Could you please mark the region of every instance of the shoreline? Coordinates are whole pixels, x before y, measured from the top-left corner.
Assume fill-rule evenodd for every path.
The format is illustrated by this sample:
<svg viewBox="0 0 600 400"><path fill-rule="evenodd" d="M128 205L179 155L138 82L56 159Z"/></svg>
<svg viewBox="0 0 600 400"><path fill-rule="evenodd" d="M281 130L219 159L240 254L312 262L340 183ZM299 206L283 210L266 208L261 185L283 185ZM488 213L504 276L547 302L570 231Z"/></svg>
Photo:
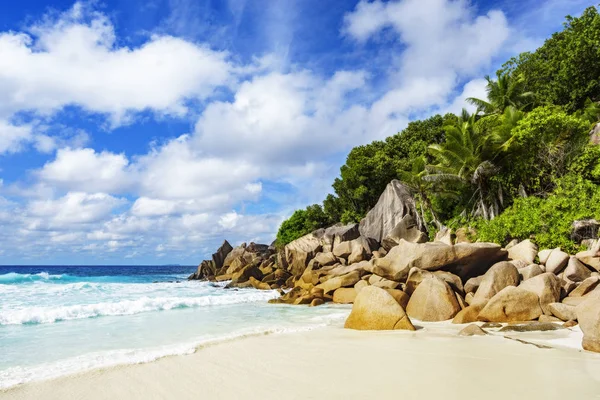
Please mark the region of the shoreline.
<svg viewBox="0 0 600 400"><path fill-rule="evenodd" d="M93 399L135 398L153 399L176 398L239 398L240 394L249 399L282 398L392 398L402 394L411 398L418 396L444 396L448 398L463 398L466 386L479 392L493 390L486 398L499 398L520 393L529 398L558 398L565 395L586 398L596 397L600 390L600 355L573 348L579 339L580 329L570 329L548 332L510 333L496 333L483 337L458 337L457 332L465 326L446 323L417 323L418 331L352 331L337 326L321 327L306 331L252 336L201 346L192 354L167 356L150 362L97 369L47 380L22 384L0 392L1 399ZM553 348L540 348L536 344Z"/></svg>

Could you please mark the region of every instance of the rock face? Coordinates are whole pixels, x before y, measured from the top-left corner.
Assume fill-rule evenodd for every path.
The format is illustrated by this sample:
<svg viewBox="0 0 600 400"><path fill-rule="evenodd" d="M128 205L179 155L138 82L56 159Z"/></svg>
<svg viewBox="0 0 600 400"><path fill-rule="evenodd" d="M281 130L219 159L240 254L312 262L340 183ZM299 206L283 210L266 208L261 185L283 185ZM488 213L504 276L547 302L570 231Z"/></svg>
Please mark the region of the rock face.
<svg viewBox="0 0 600 400"><path fill-rule="evenodd" d="M350 224L346 225L338 224L325 229L315 232L315 236L320 237L321 239L323 251L327 253L332 251L334 247L340 243L353 240L360 236L358 224Z"/></svg>
<svg viewBox="0 0 600 400"><path fill-rule="evenodd" d="M392 330L401 329L414 331L415 329L408 316L398 302L387 292L383 289L372 287L366 287L361 290L356 297L354 303L351 313L345 323L345 328L361 330Z"/></svg>
<svg viewBox="0 0 600 400"><path fill-rule="evenodd" d="M579 305L576 308L577 319L584 335L583 342L583 348L590 351L600 352L600 295L594 295L587 299Z"/></svg>
<svg viewBox="0 0 600 400"><path fill-rule="evenodd" d="M507 322L528 321L536 319L542 314L542 310L539 304L539 299L537 295L524 289L512 286L507 286L495 295L486 305L478 315L478 319L482 321L497 322Z"/></svg>
<svg viewBox="0 0 600 400"><path fill-rule="evenodd" d="M391 233L406 215L410 215L416 220L418 220L418 213L415 205L415 201L408 188L397 180L393 180L387 186L374 208L370 210L362 221L360 222L359 229L361 235L374 240L379 243L387 236Z"/></svg>
<svg viewBox="0 0 600 400"><path fill-rule="evenodd" d="M407 307L407 312L410 317L416 319L423 321L444 321L453 318L461 309L454 292L448 284L443 280L434 275L426 276L418 286L410 298Z"/></svg>
<svg viewBox="0 0 600 400"><path fill-rule="evenodd" d="M385 257L373 260L371 272L392 280L401 281L406 280L409 270L414 267L430 271L443 269L459 276L463 279L467 278L476 271L484 271L495 262L506 257L506 252L497 245L489 243L460 244L452 246L441 243L412 243L402 240L399 244L391 249Z"/></svg>
<svg viewBox="0 0 600 400"><path fill-rule="evenodd" d="M472 304L481 304L486 302L496 295L500 291L509 286L516 286L519 284L520 278L517 268L510 262L502 262L495 264L484 274L478 289L475 293Z"/></svg>
<svg viewBox="0 0 600 400"><path fill-rule="evenodd" d="M414 243L423 243L428 241L428 238L426 234L420 230L415 220L411 214L406 214L400 221L382 240L382 247L388 251L402 240Z"/></svg>
<svg viewBox="0 0 600 400"><path fill-rule="evenodd" d="M314 258L317 253L321 251L322 247L321 239L313 233L311 233L291 242L285 246L285 258L288 266L288 270L294 277L298 278L302 275L310 260Z"/></svg>
<svg viewBox="0 0 600 400"><path fill-rule="evenodd" d="M529 264L533 264L538 251L538 247L534 244L528 239L527 239L514 246L513 246L508 249L508 255L509 259L514 260L521 260L525 261Z"/></svg>

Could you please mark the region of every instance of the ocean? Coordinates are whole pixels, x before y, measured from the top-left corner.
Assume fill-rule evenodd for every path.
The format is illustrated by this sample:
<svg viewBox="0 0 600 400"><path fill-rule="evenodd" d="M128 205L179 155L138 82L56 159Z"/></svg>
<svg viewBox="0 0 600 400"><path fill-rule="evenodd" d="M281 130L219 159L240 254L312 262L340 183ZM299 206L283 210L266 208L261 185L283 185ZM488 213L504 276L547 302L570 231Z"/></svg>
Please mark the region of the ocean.
<svg viewBox="0 0 600 400"><path fill-rule="evenodd" d="M349 313L348 306L326 305L318 307L294 306L267 304L267 300L278 297L277 291L260 291L253 289L224 289L225 283L217 284L186 280L195 267L163 266L0 266L0 390L31 381L47 379L92 369L121 365L147 362L171 355L192 354L198 347L254 335L270 334L308 330L332 324L340 324Z"/></svg>

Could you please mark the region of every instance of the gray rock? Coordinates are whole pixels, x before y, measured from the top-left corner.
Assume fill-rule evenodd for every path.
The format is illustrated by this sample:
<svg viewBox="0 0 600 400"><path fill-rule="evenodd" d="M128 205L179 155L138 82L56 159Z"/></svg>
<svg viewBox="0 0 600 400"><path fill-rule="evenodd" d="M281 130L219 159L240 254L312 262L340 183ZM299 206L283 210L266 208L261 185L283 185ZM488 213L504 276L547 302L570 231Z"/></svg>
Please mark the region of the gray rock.
<svg viewBox="0 0 600 400"><path fill-rule="evenodd" d="M415 201L411 193L409 188L396 179L389 183L376 204L367 214L364 219L360 222L359 229L361 235L374 240L379 243L387 236L389 235L398 224L406 215L410 215L417 221L419 221L418 213L416 208Z"/></svg>

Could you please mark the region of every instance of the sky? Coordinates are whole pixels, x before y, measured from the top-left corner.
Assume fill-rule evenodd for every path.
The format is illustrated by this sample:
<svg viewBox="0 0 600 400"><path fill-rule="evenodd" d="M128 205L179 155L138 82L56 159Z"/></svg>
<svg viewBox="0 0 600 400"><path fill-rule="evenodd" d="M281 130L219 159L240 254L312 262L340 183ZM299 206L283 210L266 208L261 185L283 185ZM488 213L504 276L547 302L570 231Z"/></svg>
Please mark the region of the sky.
<svg viewBox="0 0 600 400"><path fill-rule="evenodd" d="M578 15L594 1L566 0L515 0L493 1L441 0L145 0L67 1L22 0L0 4L0 265L101 264L198 264L227 239L234 245L244 242L272 243L279 224L296 209L324 200L350 149L400 132L410 121L439 113L460 112L466 97L485 97L485 75L492 74L510 57L536 48L561 27L566 15Z"/></svg>

